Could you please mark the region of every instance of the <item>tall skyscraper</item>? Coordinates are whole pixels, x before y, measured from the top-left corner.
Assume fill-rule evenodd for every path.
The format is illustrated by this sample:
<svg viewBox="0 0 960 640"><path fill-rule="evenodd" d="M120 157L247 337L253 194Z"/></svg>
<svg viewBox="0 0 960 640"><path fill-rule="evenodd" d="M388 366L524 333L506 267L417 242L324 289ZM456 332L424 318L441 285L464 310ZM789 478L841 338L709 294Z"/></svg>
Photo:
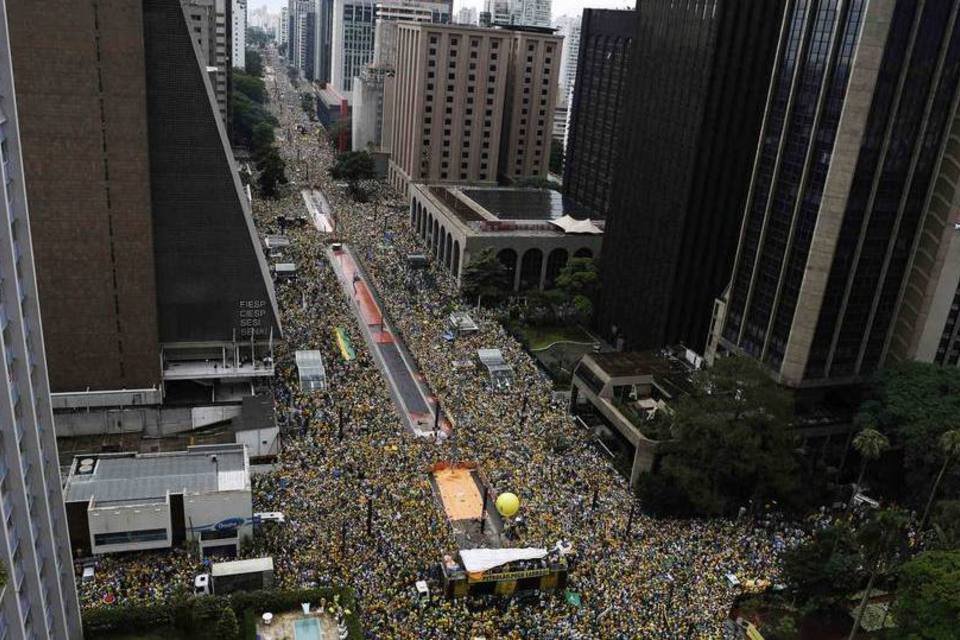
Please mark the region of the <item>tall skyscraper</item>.
<svg viewBox="0 0 960 640"><path fill-rule="evenodd" d="M260 364L279 328L273 289L222 121L217 117L211 84L199 64L183 8L166 0L107 0L65 4L48 0L9 5L10 36L27 183L33 221L33 242L55 408L120 407L103 426L115 429L128 414L141 421L156 420L160 403L183 396L197 398L196 389L214 390L272 374L272 367ZM58 420L86 419L83 411L58 415ZM70 118L63 118L63 95L70 95Z"/></svg>
<svg viewBox="0 0 960 640"><path fill-rule="evenodd" d="M475 26L478 24L477 10L473 7L461 7L457 14L456 24Z"/></svg>
<svg viewBox="0 0 960 640"><path fill-rule="evenodd" d="M333 32L333 12L334 0L316 0L315 11L314 62L314 71L313 80L323 85L331 81L332 50Z"/></svg>
<svg viewBox="0 0 960 640"><path fill-rule="evenodd" d="M57 448L48 383L41 318L32 249L30 216L25 181L5 2L0 2L0 187L0 347L5 356L0 364L0 504L4 518L0 526L0 564L6 574L0 602L0 636L10 638L46 638L69 640L81 637L81 622L59 473Z"/></svg>
<svg viewBox="0 0 960 640"><path fill-rule="evenodd" d="M245 69L246 32L247 24L247 0L232 0L232 68Z"/></svg>
<svg viewBox="0 0 960 640"><path fill-rule="evenodd" d="M510 180L546 174L562 39L552 34L505 29L479 29L465 26L399 23L397 69L392 114L389 177L394 186L405 193L409 182L474 182L495 184L498 175Z"/></svg>
<svg viewBox="0 0 960 640"><path fill-rule="evenodd" d="M342 95L350 94L354 77L359 75L362 69L371 62L373 54L375 29L375 0L334 0L332 25L331 82L334 89Z"/></svg>
<svg viewBox="0 0 960 640"><path fill-rule="evenodd" d="M298 6L296 37L294 41L293 66L300 72L302 79L313 80L315 75L317 22L316 5L315 0L301 0Z"/></svg>
<svg viewBox="0 0 960 640"><path fill-rule="evenodd" d="M277 32L276 36L278 42L278 46L289 48L289 26L290 24L288 7L282 7L280 13L278 20ZM287 56L289 56L289 52L287 49Z"/></svg>
<svg viewBox="0 0 960 640"><path fill-rule="evenodd" d="M581 26L582 16L564 16L563 19L557 21L555 25L558 34L564 37L560 74L560 93L562 100L568 103L572 103L572 93L576 79L579 54L579 46L581 34Z"/></svg>
<svg viewBox="0 0 960 640"><path fill-rule="evenodd" d="M552 0L486 0L484 13L488 14L491 25L517 26L550 27L552 23L551 18Z"/></svg>
<svg viewBox="0 0 960 640"><path fill-rule="evenodd" d="M723 291L736 250L737 236L746 195L784 6L784 1L714 0L707 2L677 2L670 0L643 0L637 10L637 26L620 141L621 152L605 234L601 263L602 292L598 312L599 326L608 339L629 349L645 349L680 343L701 352L706 344L714 300Z"/></svg>
<svg viewBox="0 0 960 640"><path fill-rule="evenodd" d="M951 192L937 191L936 174L957 161L948 133L956 116L960 67L960 2L937 2L848 0L819 2L793 1L785 18L734 269L716 328L720 349L744 353L763 361L784 384L801 387L841 384L857 380L881 367L891 354L891 340L906 293L918 310L918 289L908 289L911 264L925 269L943 240ZM932 216L941 218L925 238L921 232Z"/></svg>
<svg viewBox="0 0 960 640"><path fill-rule="evenodd" d="M603 217L609 214L611 193L623 128L622 118L634 38L637 28L637 11L585 9L580 27L579 60L574 68L579 70L577 81L573 82L567 135L563 187L566 195Z"/></svg>

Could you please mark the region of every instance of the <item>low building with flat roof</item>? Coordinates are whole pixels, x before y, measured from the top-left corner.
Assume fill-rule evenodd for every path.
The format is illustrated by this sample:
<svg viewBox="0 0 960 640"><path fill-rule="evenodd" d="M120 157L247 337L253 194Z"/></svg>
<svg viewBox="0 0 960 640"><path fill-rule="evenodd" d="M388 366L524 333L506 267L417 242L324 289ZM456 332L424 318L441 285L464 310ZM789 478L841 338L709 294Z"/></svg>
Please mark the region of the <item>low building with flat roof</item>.
<svg viewBox="0 0 960 640"><path fill-rule="evenodd" d="M691 376L700 363L699 357L689 351L665 351L659 352L629 352L595 353L585 355L574 370L571 389L571 409L584 425L592 429L597 440L613 459L614 465L634 486L641 474L655 470L659 445L666 434L659 433L662 423L656 420L657 412L670 411L670 404L691 391Z"/></svg>
<svg viewBox="0 0 960 640"><path fill-rule="evenodd" d="M411 199L409 215L412 230L428 244L431 254L460 282L464 267L483 250L492 248L506 268L513 290L551 289L557 276L571 257L593 258L599 256L603 235L603 221L593 220L590 212L553 190L414 184L410 186Z"/></svg>
<svg viewBox="0 0 960 640"><path fill-rule="evenodd" d="M202 555L237 556L241 539L252 535L252 498L247 449L241 444L191 446L186 451L152 454L129 453L86 455L74 459L64 490L71 544L75 554L84 555L166 548L179 545L188 540L198 542Z"/></svg>

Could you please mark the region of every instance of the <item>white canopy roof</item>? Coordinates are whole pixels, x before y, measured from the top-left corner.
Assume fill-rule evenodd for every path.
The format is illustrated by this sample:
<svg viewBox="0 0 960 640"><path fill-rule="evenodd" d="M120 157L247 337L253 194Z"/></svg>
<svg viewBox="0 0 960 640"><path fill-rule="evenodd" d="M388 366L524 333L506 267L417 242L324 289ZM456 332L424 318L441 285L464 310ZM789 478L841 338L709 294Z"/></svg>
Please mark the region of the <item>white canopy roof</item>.
<svg viewBox="0 0 960 640"><path fill-rule="evenodd" d="M501 549L474 549L460 550L460 556L465 570L470 573L481 572L516 561L541 559L547 555L547 550L543 548L505 548Z"/></svg>
<svg viewBox="0 0 960 640"><path fill-rule="evenodd" d="M599 235L604 232L594 224L590 219L578 220L568 215L565 215L557 219L549 221L566 233Z"/></svg>

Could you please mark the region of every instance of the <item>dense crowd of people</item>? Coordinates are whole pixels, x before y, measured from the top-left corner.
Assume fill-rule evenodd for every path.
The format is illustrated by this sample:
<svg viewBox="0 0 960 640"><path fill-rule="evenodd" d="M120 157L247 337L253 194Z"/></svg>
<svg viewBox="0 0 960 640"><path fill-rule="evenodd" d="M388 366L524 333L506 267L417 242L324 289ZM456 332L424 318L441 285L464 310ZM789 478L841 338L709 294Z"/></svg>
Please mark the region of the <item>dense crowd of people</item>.
<svg viewBox="0 0 960 640"><path fill-rule="evenodd" d="M315 186L326 194L336 218L336 236L350 245L377 290L386 315L416 361L454 428L446 441L415 437L400 418L382 375L367 348L345 292L323 252L330 238L310 226L286 228L299 278L276 286L285 340L276 350L275 402L285 437L275 472L254 477L254 511L283 511L287 522L261 528L248 554L273 556L278 585L345 584L356 590L366 635L378 639L518 638L532 639L720 638L722 622L737 592L724 577L731 573L743 581L777 581L779 553L802 539L806 528L778 520L663 520L632 512L633 497L626 484L552 395L550 382L489 310L469 310L480 332L449 341L442 338L450 310L463 309L452 278L436 263L425 278L407 268L406 255L427 252L412 230L403 199L381 184L369 203L358 203L327 174L335 155L318 128L307 125L298 94L282 71L270 78L271 108L280 121L278 135L290 182L279 200L254 199L254 217L261 233L277 233L277 217L306 215L299 189ZM572 544L576 559L568 587L582 597L579 606L554 593L525 604L434 597L426 604L419 602L413 585L457 545L428 483L428 466L447 459L476 461L497 491L511 491L520 496L522 527L515 527L513 546L551 547L561 539ZM168 584L188 583L202 565L182 551L103 559L93 582L80 584L84 606L98 606L107 591L119 599L153 599L170 595ZM494 392L480 371L453 367L487 347L500 348L516 377L510 392ZM308 392L299 387L293 353L302 348L323 352L328 383L325 390ZM345 362L334 338L334 329L344 329L355 347L357 359Z"/></svg>

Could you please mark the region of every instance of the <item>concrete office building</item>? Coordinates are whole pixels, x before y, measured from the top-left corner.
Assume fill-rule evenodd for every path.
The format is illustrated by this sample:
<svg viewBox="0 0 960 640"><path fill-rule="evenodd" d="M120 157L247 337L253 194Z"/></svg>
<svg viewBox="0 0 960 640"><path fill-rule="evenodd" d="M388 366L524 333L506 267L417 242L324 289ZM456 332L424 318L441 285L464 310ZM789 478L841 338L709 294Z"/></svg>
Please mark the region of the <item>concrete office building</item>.
<svg viewBox="0 0 960 640"><path fill-rule="evenodd" d="M893 358L911 355L911 332L925 333L919 314L924 308L948 316L950 280L937 304L923 303L924 285L938 280L930 262L950 257L953 239L945 232L953 195L952 184L935 181L939 171L953 172L956 161L953 135L960 78L960 3L934 2L846 0L827 3L791 2L783 26L733 274L717 312L718 349L754 356L770 369L781 383L800 388L833 387L859 381ZM905 320L894 343L898 315ZM911 280L910 265L917 267L919 280Z"/></svg>
<svg viewBox="0 0 960 640"><path fill-rule="evenodd" d="M232 0L232 36L231 40L232 58L232 68L245 69L246 32L247 24L247 0Z"/></svg>
<svg viewBox="0 0 960 640"><path fill-rule="evenodd" d="M484 26L500 25L507 26L551 27L551 14L552 4L551 0L486 0L484 12L487 16L488 24L480 23Z"/></svg>
<svg viewBox="0 0 960 640"><path fill-rule="evenodd" d="M384 143L384 131L390 132L389 118L384 117L392 107L397 51L397 23L401 21L445 24L451 22L450 4L446 2L404 0L397 2L378 2L376 6L376 20L373 59L354 80L351 99L352 111L352 150L389 150L389 143Z"/></svg>
<svg viewBox="0 0 960 640"><path fill-rule="evenodd" d="M201 55L200 63L207 71L211 79L220 115L224 123L228 123L230 93L232 81L232 39L233 35L232 16L233 0L181 0L188 22L188 28L199 48Z"/></svg>
<svg viewBox="0 0 960 640"><path fill-rule="evenodd" d="M74 459L64 489L71 545L83 555L163 549L181 545L184 541L197 541L202 555L238 556L241 541L252 535L253 521L252 497L247 448L242 444L191 446L185 451L152 454L124 453L81 456Z"/></svg>
<svg viewBox="0 0 960 640"><path fill-rule="evenodd" d="M93 4L40 1L10 5L9 22L27 184L34 222L33 241L57 426L91 432L141 430L175 419L170 428L191 428L190 405L239 401L255 380L273 376L272 361L263 362L280 330L274 292L209 79L201 69L182 6L160 0L105 0ZM62 95L70 95L70 118L64 118Z"/></svg>
<svg viewBox="0 0 960 640"><path fill-rule="evenodd" d="M596 257L600 251L603 231L601 222L590 221L590 213L552 190L541 190L419 184L411 185L410 223L413 230L430 248L431 255L459 282L465 266L483 250L492 249L505 267L513 290L548 289L552 287L556 277L571 257Z"/></svg>
<svg viewBox="0 0 960 640"><path fill-rule="evenodd" d="M376 18L378 22L383 20L398 21L426 22L446 24L452 22L452 3L444 0L437 1L433 0L381 0L376 3Z"/></svg>
<svg viewBox="0 0 960 640"><path fill-rule="evenodd" d="M456 21L454 21L458 24L472 26L478 26L478 14L476 8L470 7L461 7L457 14Z"/></svg>
<svg viewBox="0 0 960 640"><path fill-rule="evenodd" d="M604 285L598 305L598 325L609 342L627 350L647 350L680 343L702 354L707 340L714 300L725 288L736 251L737 235L742 217L785 1L715 0L704 3L652 0L639 3L621 132L615 137L622 154L617 162L600 271ZM592 109L581 100L576 109Z"/></svg>
<svg viewBox="0 0 960 640"><path fill-rule="evenodd" d="M81 623L59 474L57 445L51 406L31 236L31 221L25 182L13 68L11 64L6 5L0 1L0 203L0 348L5 356L0 363L0 506L3 516L0 526L0 560L6 577L0 592L0 636L10 638L50 638L68 640L81 637Z"/></svg>
<svg viewBox="0 0 960 640"><path fill-rule="evenodd" d="M403 24L399 25L396 88L392 119L392 136L389 178L394 186L405 193L410 182L464 182L494 184L499 176L512 181L529 176L546 176L549 159L549 149L562 39L549 33L508 29L488 29L449 25Z"/></svg>
<svg viewBox="0 0 960 640"><path fill-rule="evenodd" d="M637 27L637 11L585 9L580 24L578 80L571 84L563 184L564 194L605 217L609 214L614 175L616 171L622 131L622 113L626 96L633 42Z"/></svg>

